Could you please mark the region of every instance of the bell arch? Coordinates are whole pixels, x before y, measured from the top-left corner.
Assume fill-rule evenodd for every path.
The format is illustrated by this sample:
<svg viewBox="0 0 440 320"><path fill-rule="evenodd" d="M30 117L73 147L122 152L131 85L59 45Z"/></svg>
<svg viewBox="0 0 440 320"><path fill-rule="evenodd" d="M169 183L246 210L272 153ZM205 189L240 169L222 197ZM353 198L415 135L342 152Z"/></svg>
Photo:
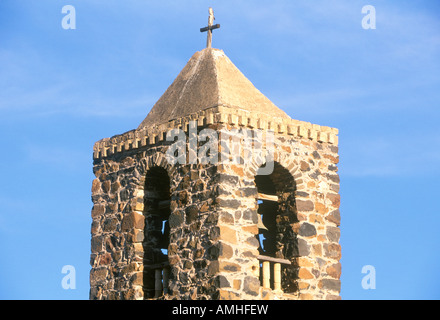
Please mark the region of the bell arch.
<svg viewBox="0 0 440 320"><path fill-rule="evenodd" d="M144 250L143 263L144 268L143 275L143 284L144 296L146 299L153 298L158 298L167 292L168 278L169 270L168 255L169 237L170 233L168 220L170 215L170 180L167 172L164 168L155 166L149 169L146 174L145 178L144 195L144 208L143 213L145 218L144 237L142 244Z"/></svg>
<svg viewBox="0 0 440 320"><path fill-rule="evenodd" d="M277 290L281 290L286 293L293 293L297 291L298 268L296 266L295 260L298 255L298 244L297 235L294 230L294 225L298 222L295 198L296 186L294 178L287 169L277 162L275 162L273 172L269 175L259 175L257 169L257 174L255 180L258 196L256 200L257 204L258 224L259 232L258 236L260 244L259 252L260 268L260 282L263 287Z"/></svg>

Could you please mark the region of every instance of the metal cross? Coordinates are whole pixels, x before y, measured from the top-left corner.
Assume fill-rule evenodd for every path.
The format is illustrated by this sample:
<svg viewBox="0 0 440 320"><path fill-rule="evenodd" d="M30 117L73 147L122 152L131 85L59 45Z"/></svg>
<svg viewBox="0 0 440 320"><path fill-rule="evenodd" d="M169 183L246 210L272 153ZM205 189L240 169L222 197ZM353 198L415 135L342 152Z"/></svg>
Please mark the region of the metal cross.
<svg viewBox="0 0 440 320"><path fill-rule="evenodd" d="M207 41L207 48L211 48L212 46L212 31L216 29L220 28L220 24L213 25L215 19L213 9L211 8L209 8L209 15L208 26L200 29L200 32L208 32Z"/></svg>

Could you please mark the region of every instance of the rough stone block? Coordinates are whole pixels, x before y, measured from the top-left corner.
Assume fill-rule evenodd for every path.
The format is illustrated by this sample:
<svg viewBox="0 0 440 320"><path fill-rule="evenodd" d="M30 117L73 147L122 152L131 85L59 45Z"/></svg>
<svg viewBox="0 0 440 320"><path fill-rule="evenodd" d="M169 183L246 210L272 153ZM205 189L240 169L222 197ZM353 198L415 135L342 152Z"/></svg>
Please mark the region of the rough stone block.
<svg viewBox="0 0 440 320"><path fill-rule="evenodd" d="M341 288L341 282L340 280L328 279L324 279L320 281L318 285L321 289L331 290L333 291L340 292Z"/></svg>
<svg viewBox="0 0 440 320"><path fill-rule="evenodd" d="M331 212L324 218L330 222L332 222L336 224L338 226L340 226L341 221L340 212L339 210L335 210Z"/></svg>
<svg viewBox="0 0 440 320"><path fill-rule="evenodd" d="M237 231L234 229L230 227L226 226L221 226L219 227L220 231L220 240L222 240L232 244L237 244Z"/></svg>
<svg viewBox="0 0 440 320"><path fill-rule="evenodd" d="M248 276L244 278L243 285L244 292L252 296L257 296L259 295L260 285L260 281L259 279L255 277Z"/></svg>
<svg viewBox="0 0 440 320"><path fill-rule="evenodd" d="M303 223L300 228L299 231L299 235L306 237L312 237L316 235L317 234L315 226L311 224L307 223Z"/></svg>
<svg viewBox="0 0 440 320"><path fill-rule="evenodd" d="M145 223L145 217L141 214L135 211L129 213L125 215L122 221L121 227L122 231L129 231L133 228L140 229L144 229Z"/></svg>
<svg viewBox="0 0 440 320"><path fill-rule="evenodd" d="M298 275L299 279L306 280L310 279L314 279L315 278L314 276L308 269L304 268L300 268Z"/></svg>
<svg viewBox="0 0 440 320"><path fill-rule="evenodd" d="M301 200L296 200L296 206L298 211L307 212L313 211L314 209L314 204L312 201L308 200L307 201Z"/></svg>

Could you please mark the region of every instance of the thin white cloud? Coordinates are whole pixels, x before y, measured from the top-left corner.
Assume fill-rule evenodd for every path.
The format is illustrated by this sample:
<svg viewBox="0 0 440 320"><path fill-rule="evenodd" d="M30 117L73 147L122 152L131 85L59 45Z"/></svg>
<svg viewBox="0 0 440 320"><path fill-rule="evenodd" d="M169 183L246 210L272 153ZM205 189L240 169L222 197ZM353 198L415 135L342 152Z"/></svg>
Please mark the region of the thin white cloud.
<svg viewBox="0 0 440 320"><path fill-rule="evenodd" d="M55 168L66 170L74 170L83 168L86 163L90 162L90 154L80 150L76 150L68 146L50 145L39 145L34 143L32 144L27 144L22 147L22 151L24 154L26 160L34 164L48 165L52 168L57 167Z"/></svg>
<svg viewBox="0 0 440 320"><path fill-rule="evenodd" d="M102 84L97 87L90 87L90 81L94 80L66 67L62 69L52 64L34 48L24 45L22 49L18 48L14 51L4 49L0 51L0 65L2 69L0 76L0 109L4 117L10 114L19 114L24 117L63 114L79 116L103 117L110 116L145 116L149 110L160 97L161 93L146 93L148 89L140 93L134 90L128 93L123 92L116 98L111 90L114 84L108 82L106 78L102 78ZM161 63L167 68L176 69L177 62L173 59L169 59L160 56ZM114 70L114 77L121 76L120 71ZM128 77L130 72L126 72L124 76ZM97 81L101 80L97 75Z"/></svg>
<svg viewBox="0 0 440 320"><path fill-rule="evenodd" d="M403 133L391 135L385 137L371 136L367 136L349 137L346 135L341 136L340 140L341 162L341 169L340 173L349 177L379 177L402 176L408 177L439 174L438 163L440 163L440 152L431 146L440 145L440 136L433 132L427 132L422 135L415 135L404 132Z"/></svg>
<svg viewBox="0 0 440 320"><path fill-rule="evenodd" d="M334 89L311 91L306 93L302 92L295 92L295 94L284 96L277 99L280 108L294 111L295 109L305 115L321 114L321 116L330 114L337 115L359 112L359 105L354 105L353 102L363 100L371 94L367 91L359 88L336 88Z"/></svg>

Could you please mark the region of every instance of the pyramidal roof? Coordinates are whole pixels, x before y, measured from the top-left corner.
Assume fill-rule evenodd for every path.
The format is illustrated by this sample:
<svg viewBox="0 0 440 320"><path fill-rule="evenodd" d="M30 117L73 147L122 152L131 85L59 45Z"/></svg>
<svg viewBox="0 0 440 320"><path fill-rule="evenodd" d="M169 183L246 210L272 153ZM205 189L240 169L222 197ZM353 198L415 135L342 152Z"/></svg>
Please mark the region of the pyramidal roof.
<svg viewBox="0 0 440 320"><path fill-rule="evenodd" d="M278 118L291 119L287 114L276 106L266 97L250 82L220 49L207 48L201 51L196 52L171 85L153 107L149 114L140 125L138 129L161 124L204 110L219 106L221 106L269 115Z"/></svg>

